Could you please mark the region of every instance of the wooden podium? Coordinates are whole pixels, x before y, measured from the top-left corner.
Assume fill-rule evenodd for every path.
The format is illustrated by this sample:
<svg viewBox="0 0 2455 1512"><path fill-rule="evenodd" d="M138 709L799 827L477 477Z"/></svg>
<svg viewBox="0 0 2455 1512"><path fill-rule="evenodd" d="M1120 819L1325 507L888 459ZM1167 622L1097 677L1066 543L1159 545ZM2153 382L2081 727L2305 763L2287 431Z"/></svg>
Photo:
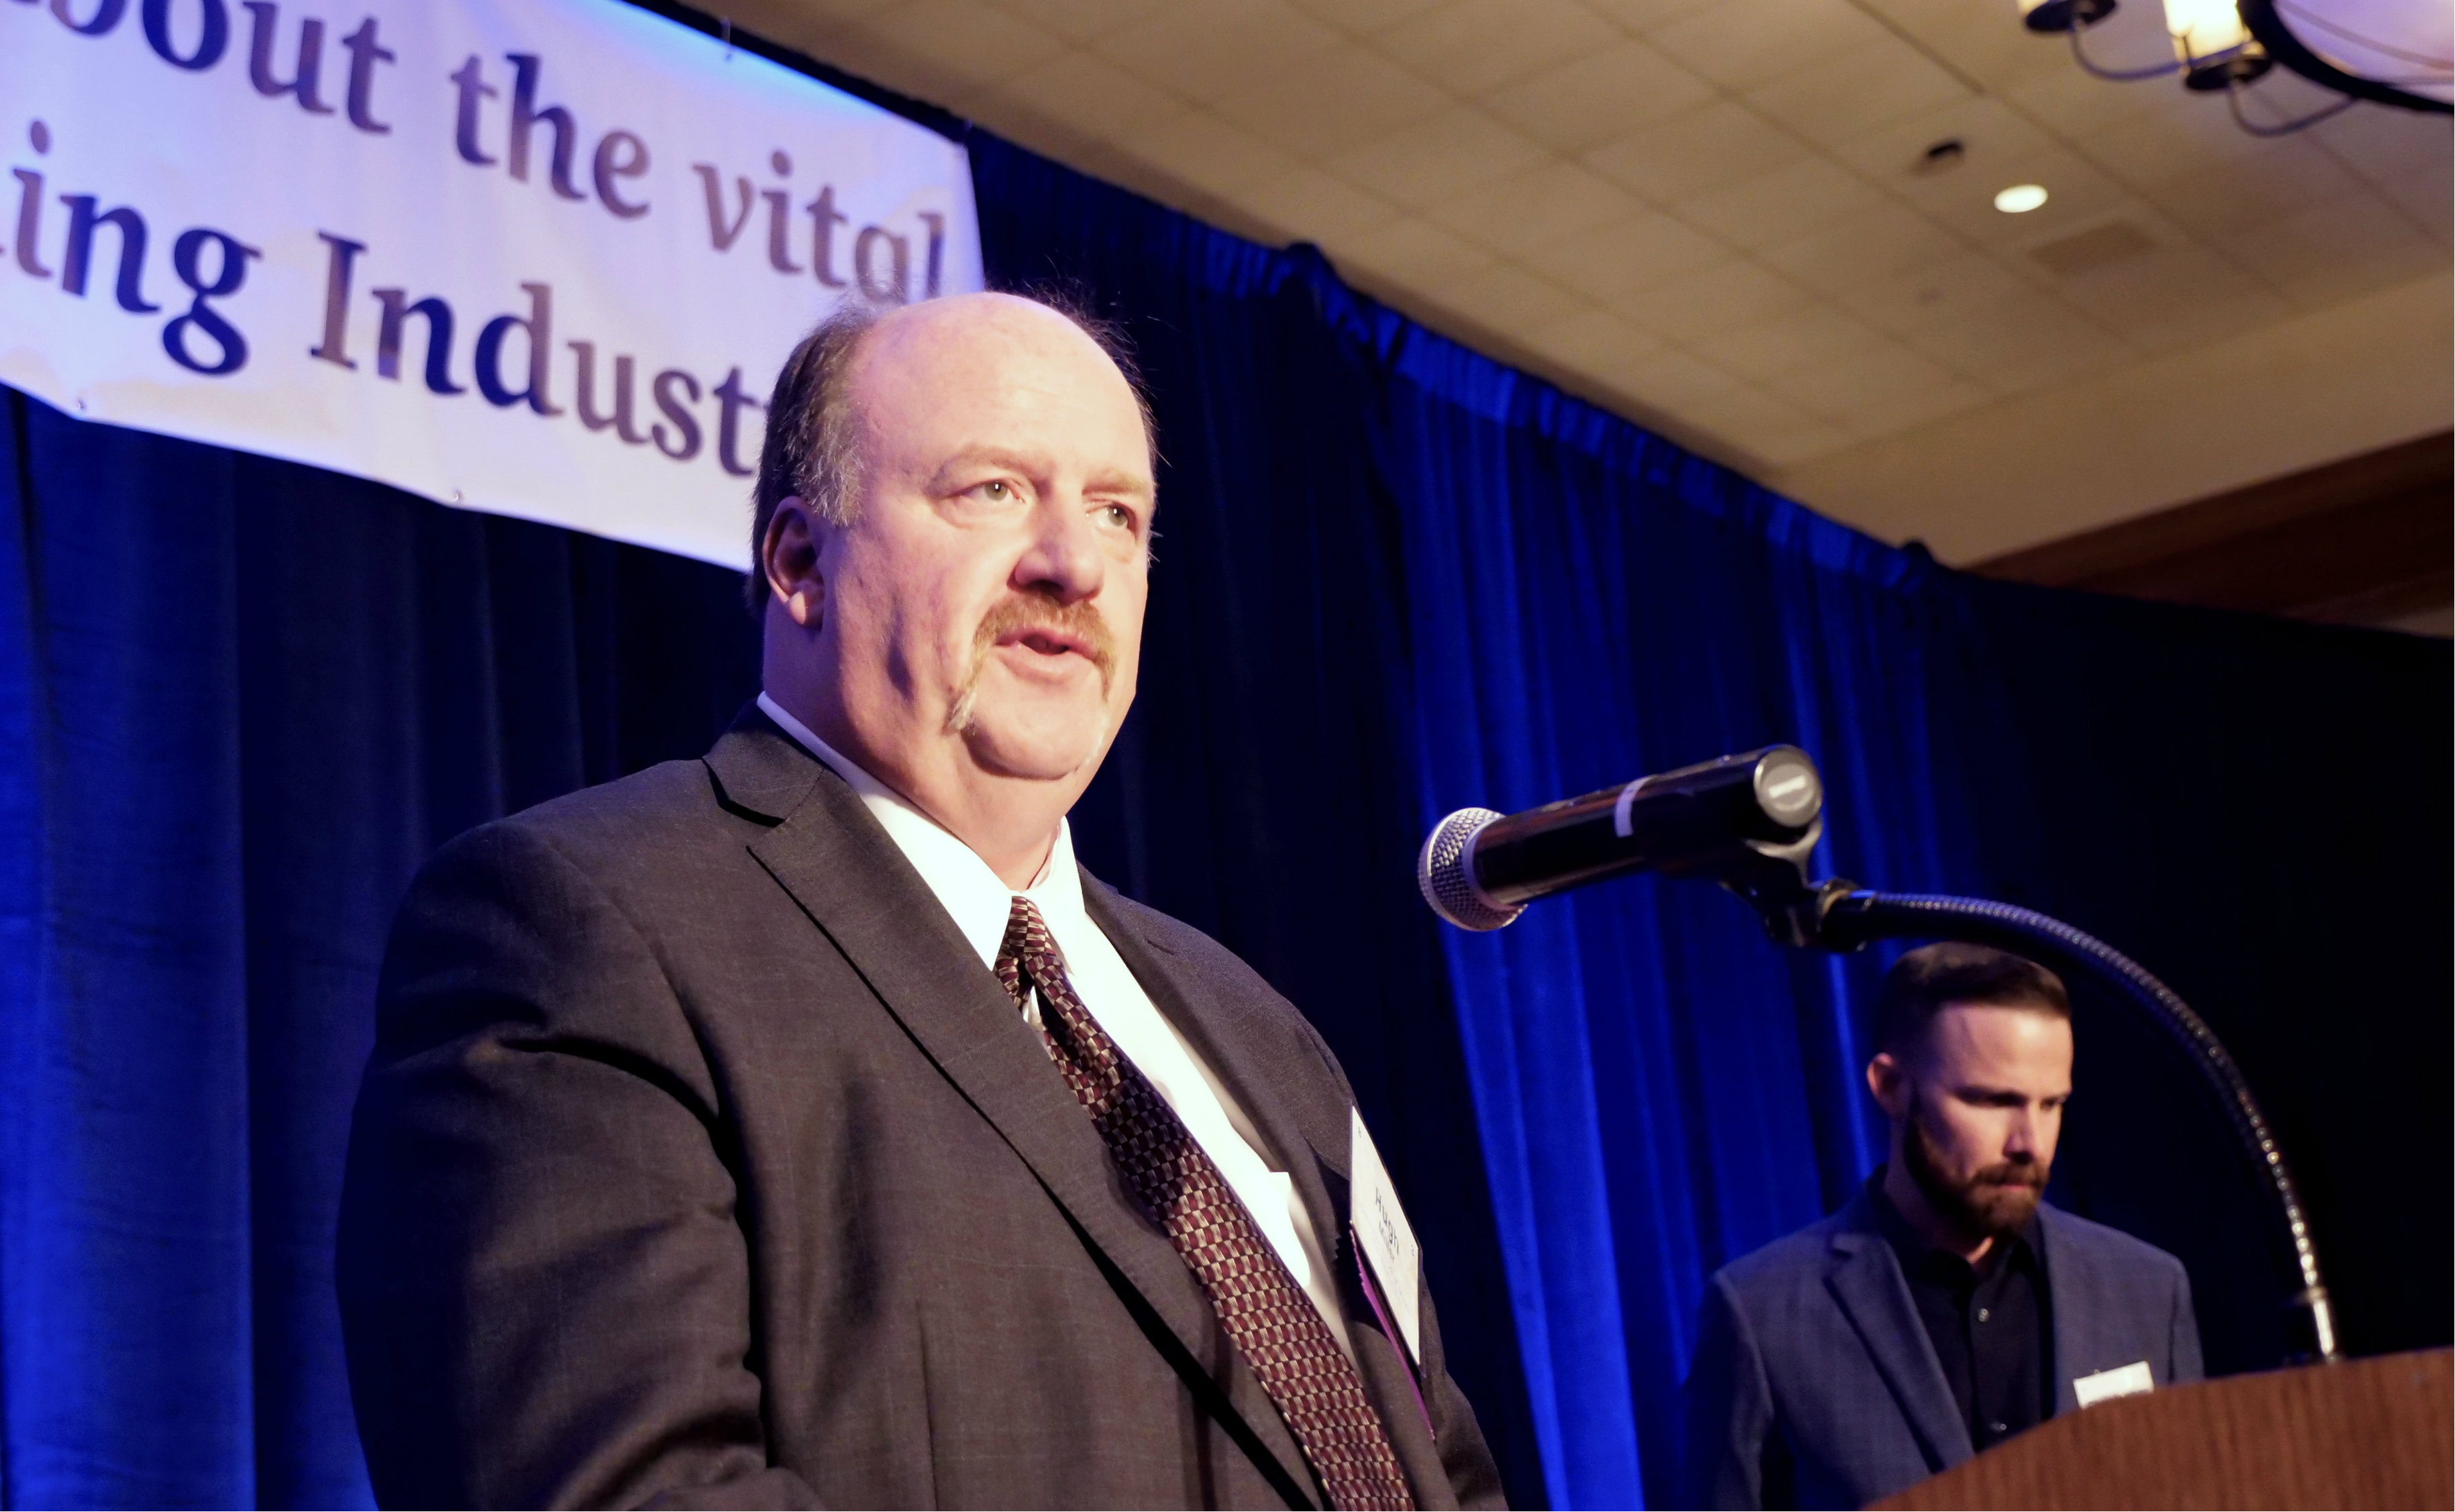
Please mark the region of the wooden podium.
<svg viewBox="0 0 2455 1512"><path fill-rule="evenodd" d="M2224 1379L2111 1401L2051 1421L1876 1505L1900 1509L2257 1508L2455 1508L2455 1377L2446 1349Z"/></svg>

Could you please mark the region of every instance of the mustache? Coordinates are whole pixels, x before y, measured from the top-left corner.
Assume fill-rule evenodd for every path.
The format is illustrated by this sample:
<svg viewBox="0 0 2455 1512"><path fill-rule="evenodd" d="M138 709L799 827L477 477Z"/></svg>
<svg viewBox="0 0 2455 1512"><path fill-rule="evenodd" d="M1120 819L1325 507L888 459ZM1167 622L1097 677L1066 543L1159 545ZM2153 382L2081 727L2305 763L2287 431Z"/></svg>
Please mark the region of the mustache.
<svg viewBox="0 0 2455 1512"><path fill-rule="evenodd" d="M2028 1162L2002 1162L1982 1168L1970 1177L1969 1184L1973 1186L1994 1185L2029 1187L2041 1190L2047 1179L2046 1169L2032 1161Z"/></svg>
<svg viewBox="0 0 2455 1512"><path fill-rule="evenodd" d="M1103 700L1111 693L1117 659L1113 636L1098 611L1086 600L1068 602L1047 593L1018 593L991 606L975 631L966 675L947 712L946 728L949 734L964 735L973 725L980 684L990 650L1003 640L1037 630L1074 641L1094 663L1100 675Z"/></svg>
<svg viewBox="0 0 2455 1512"><path fill-rule="evenodd" d="M1012 636L1033 631L1049 632L1079 643L1101 672L1104 695L1114 673L1116 658L1113 638L1105 620L1088 600L1066 602L1052 595L1016 594L999 601L988 610L975 633L972 656L976 667L993 646Z"/></svg>

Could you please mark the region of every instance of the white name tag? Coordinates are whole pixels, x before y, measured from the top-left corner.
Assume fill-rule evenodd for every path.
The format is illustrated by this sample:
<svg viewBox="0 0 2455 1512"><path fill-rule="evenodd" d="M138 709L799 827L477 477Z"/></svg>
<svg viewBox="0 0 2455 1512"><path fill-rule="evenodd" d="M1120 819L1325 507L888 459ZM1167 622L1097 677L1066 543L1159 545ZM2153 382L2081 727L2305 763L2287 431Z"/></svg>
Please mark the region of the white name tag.
<svg viewBox="0 0 2455 1512"><path fill-rule="evenodd" d="M1420 1364L1419 1327L1420 1249L1359 1112L1351 1112L1350 1216L1354 1237L1410 1359Z"/></svg>
<svg viewBox="0 0 2455 1512"><path fill-rule="evenodd" d="M2078 1406L2086 1408L2105 1401L2153 1391L2154 1382L2149 1364L2144 1360L2116 1368L2075 1379L2073 1382Z"/></svg>

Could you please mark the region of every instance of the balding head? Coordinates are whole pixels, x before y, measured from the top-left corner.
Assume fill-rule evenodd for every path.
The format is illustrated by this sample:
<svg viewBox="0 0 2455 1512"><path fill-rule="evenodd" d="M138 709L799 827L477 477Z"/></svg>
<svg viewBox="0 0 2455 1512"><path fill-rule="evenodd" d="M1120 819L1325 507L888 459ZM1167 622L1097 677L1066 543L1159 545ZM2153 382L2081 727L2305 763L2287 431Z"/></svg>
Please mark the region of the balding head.
<svg viewBox="0 0 2455 1512"><path fill-rule="evenodd" d="M766 631L766 690L842 752L902 793L1004 873L1006 857L1028 877L1107 749L1134 695L1155 491L1147 416L1122 365L1085 324L1039 301L984 293L929 302L876 317L831 321L798 351L780 381L760 489L759 589Z"/></svg>
<svg viewBox="0 0 2455 1512"><path fill-rule="evenodd" d="M800 343L780 371L772 393L754 496L753 564L745 580L746 600L754 615L762 614L771 595L758 561L776 505L785 496L799 496L826 523L846 525L857 512L859 492L858 405L851 382L856 358L878 331L918 327L944 333L977 323L994 324L1031 319L1062 321L1096 347L1126 386L1142 421L1146 451L1156 467L1155 428L1129 353L1118 329L1083 309L1052 300L992 292L950 297L890 310L847 299Z"/></svg>

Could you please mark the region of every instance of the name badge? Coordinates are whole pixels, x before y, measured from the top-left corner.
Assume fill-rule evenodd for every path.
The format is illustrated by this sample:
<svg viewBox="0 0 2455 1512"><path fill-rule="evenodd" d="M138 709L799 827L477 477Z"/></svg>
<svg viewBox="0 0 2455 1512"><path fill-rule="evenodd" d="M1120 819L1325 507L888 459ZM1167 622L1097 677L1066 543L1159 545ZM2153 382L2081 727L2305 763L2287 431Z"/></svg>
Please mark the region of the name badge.
<svg viewBox="0 0 2455 1512"><path fill-rule="evenodd" d="M2086 1408L2105 1401L2153 1391L2154 1381L2149 1364L2144 1360L2116 1368L2075 1379L2073 1382L2078 1406Z"/></svg>
<svg viewBox="0 0 2455 1512"><path fill-rule="evenodd" d="M1350 1220L1358 1249L1369 1266L1410 1360L1420 1365L1420 1248L1359 1112L1351 1112Z"/></svg>

